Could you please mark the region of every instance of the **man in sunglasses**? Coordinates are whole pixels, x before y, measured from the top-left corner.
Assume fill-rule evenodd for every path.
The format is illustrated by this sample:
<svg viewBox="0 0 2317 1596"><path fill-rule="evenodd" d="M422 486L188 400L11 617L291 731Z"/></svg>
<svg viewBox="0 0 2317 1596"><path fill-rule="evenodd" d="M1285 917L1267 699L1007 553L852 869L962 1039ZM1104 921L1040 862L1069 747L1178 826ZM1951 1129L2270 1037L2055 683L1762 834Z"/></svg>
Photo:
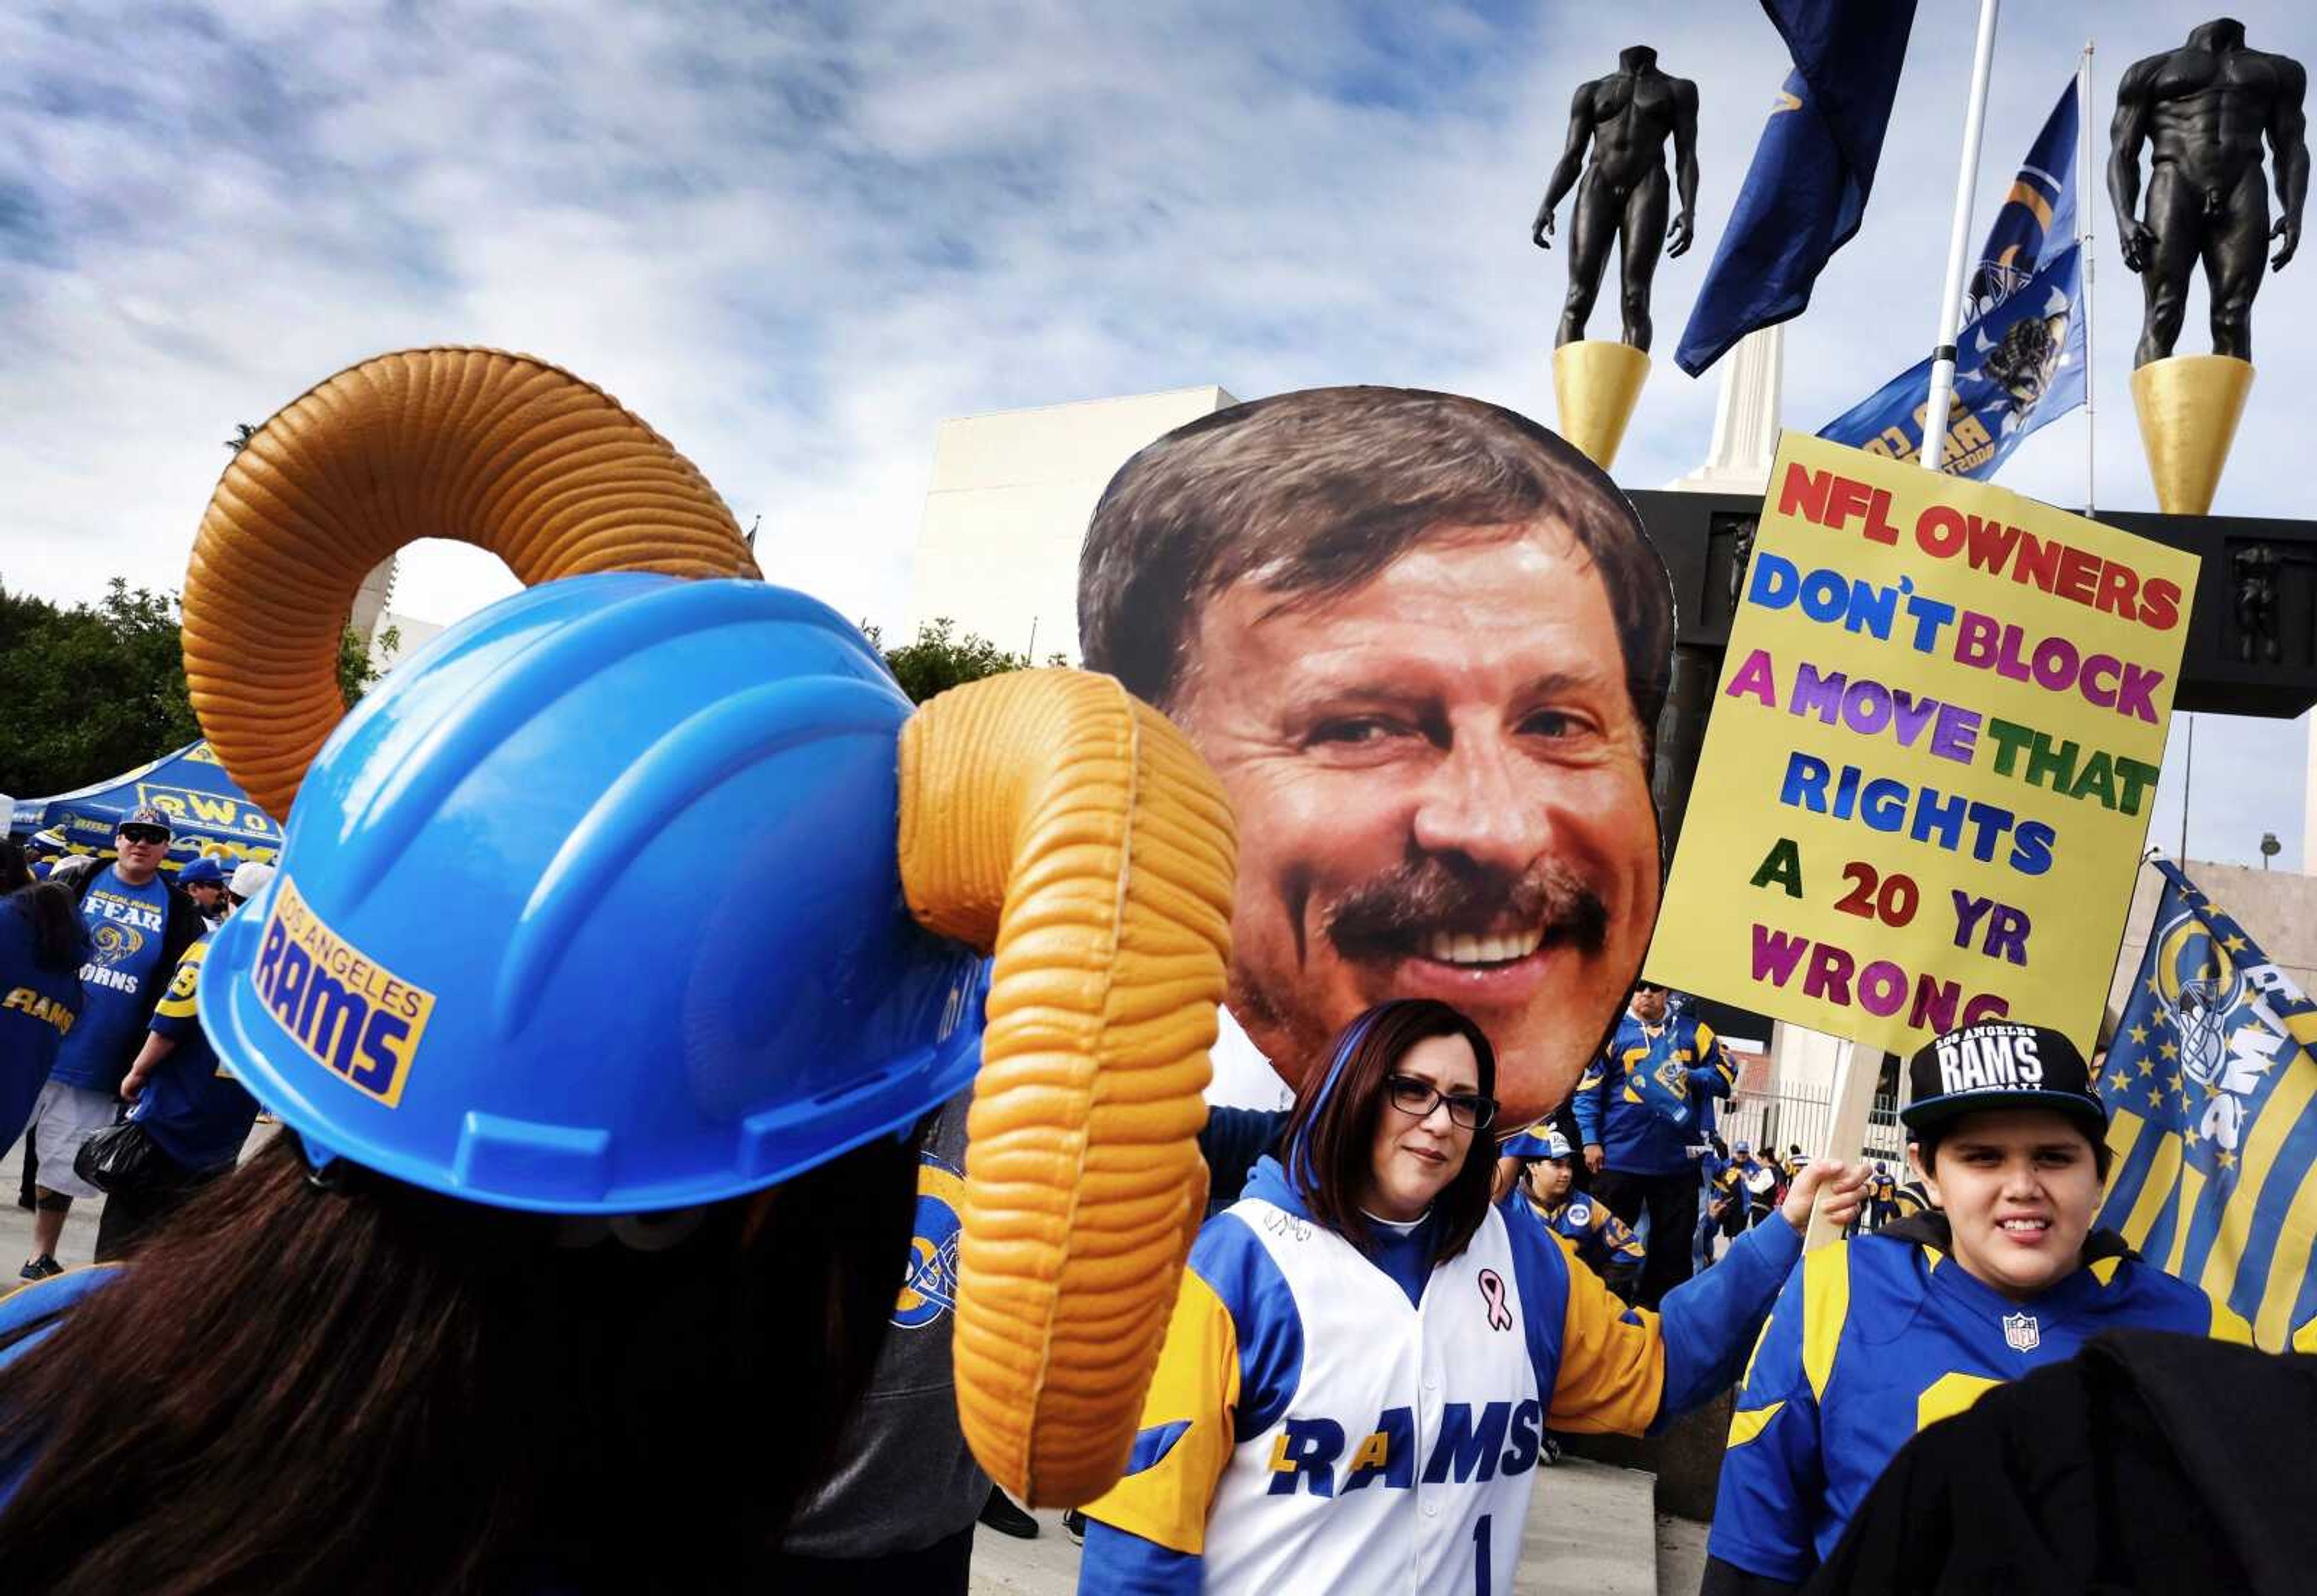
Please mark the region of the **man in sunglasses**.
<svg viewBox="0 0 2317 1596"><path fill-rule="evenodd" d="M33 1252L19 1271L21 1278L36 1281L63 1271L55 1256L74 1197L96 1196L73 1168L82 1144L117 1116L119 1089L178 961L209 927L191 898L161 872L174 834L166 815L156 807L130 811L116 830L113 859L61 862L51 878L69 886L77 898L94 951L81 971L85 1006L60 1044L53 1070L36 1103L26 1140L38 1163Z"/></svg>
<svg viewBox="0 0 2317 1596"><path fill-rule="evenodd" d="M1701 1179L1698 1160L1713 1127L1713 1098L1731 1096L1736 1067L1711 1028L1689 1015L1675 1013L1668 988L1640 982L1604 1055L1589 1067L1578 1085L1575 1105L1587 1164L1595 1174L1594 1193L1619 1219L1634 1227L1646 1208L1649 1217L1646 1256L1637 1293L1637 1305L1651 1308L1693 1272L1693 1237L1697 1228Z"/></svg>
<svg viewBox="0 0 2317 1596"><path fill-rule="evenodd" d="M185 865L177 873L176 884L185 891L205 919L212 926L220 925L231 908L225 871L214 857L204 856Z"/></svg>

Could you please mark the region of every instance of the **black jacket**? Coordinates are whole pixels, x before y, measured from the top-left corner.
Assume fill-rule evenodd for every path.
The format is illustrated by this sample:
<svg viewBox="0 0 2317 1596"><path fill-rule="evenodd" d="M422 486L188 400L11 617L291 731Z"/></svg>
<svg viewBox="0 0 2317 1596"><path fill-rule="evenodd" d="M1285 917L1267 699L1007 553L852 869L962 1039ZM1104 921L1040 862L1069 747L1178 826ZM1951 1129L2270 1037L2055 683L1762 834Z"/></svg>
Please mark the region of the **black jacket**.
<svg viewBox="0 0 2317 1596"><path fill-rule="evenodd" d="M2279 1356L2202 1338L2143 1330L2097 1335L2078 1356L1990 1392L1971 1410L1928 1428L1899 1452L1806 1592L2308 1592L2317 1565L2317 1516L2310 1513L2309 1456L2317 1440L2317 1355Z"/></svg>

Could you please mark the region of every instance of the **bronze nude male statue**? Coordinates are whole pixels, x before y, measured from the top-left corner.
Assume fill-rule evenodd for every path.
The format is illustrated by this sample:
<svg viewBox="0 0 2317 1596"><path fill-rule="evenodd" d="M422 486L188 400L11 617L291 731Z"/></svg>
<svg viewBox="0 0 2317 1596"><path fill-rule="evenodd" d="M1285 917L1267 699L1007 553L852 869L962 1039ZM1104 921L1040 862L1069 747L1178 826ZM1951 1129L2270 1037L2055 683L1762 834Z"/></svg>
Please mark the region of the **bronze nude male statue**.
<svg viewBox="0 0 2317 1596"><path fill-rule="evenodd" d="M1577 194L1570 230L1570 285L1555 346L1580 340L1595 302L1613 238L1621 240L1624 342L1643 352L1651 345L1650 290L1657 258L1668 241L1668 184L1662 148L1668 135L1675 142L1680 211L1672 220L1670 256L1680 257L1693 242L1693 215L1699 177L1696 148L1698 98L1696 84L1659 71L1654 49L1636 45L1621 51L1618 71L1581 86L1573 100L1565 150L1550 180L1533 227L1533 241L1549 250L1556 206L1574 185Z"/></svg>
<svg viewBox="0 0 2317 1596"><path fill-rule="evenodd" d="M2214 354L2250 360L2250 314L2268 238L2280 240L2271 267L2282 270L2297 248L2309 173L2304 107L2306 70L2293 58L2249 49L2242 23L2223 17L2194 28L2185 46L2136 62L2120 78L2107 179L2127 267L2143 278L2146 310L2134 368L2170 356L2181 327L2190 273L2201 258L2207 277ZM2271 228L2268 188L2260 164L2264 134L2273 154L2282 218ZM2141 148L2152 146L2145 215L2139 213Z"/></svg>

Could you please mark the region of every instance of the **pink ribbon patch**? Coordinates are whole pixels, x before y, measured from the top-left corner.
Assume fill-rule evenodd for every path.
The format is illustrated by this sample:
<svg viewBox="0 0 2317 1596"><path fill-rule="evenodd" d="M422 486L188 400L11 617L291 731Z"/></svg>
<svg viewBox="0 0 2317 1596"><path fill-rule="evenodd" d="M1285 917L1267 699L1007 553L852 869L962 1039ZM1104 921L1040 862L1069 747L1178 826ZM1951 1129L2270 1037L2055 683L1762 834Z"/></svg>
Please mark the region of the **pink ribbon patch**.
<svg viewBox="0 0 2317 1596"><path fill-rule="evenodd" d="M1506 1301L1507 1295L1505 1282L1494 1269L1483 1269L1478 1276L1478 1284L1488 1307L1488 1321L1492 1330L1508 1331L1514 1323L1513 1314Z"/></svg>

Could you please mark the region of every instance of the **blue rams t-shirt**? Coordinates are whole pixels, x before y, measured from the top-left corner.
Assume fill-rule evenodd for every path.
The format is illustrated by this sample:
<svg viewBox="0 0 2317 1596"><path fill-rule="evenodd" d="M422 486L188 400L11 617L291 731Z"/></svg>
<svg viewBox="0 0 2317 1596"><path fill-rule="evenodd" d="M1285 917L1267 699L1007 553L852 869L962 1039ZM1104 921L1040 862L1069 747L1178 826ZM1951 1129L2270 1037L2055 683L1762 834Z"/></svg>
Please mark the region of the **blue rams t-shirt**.
<svg viewBox="0 0 2317 1596"><path fill-rule="evenodd" d="M49 1073L64 1038L76 1023L85 999L77 968L52 969L36 964L34 926L22 904L12 899L0 899L0 1134L9 1145L20 1134Z"/></svg>
<svg viewBox="0 0 2317 1596"><path fill-rule="evenodd" d="M169 903L167 885L158 874L142 887L125 884L107 865L82 899L82 910L94 951L79 973L85 994L83 1012L59 1048L51 1078L60 1082L109 1093L116 1091L141 1040L142 993L146 981L158 978Z"/></svg>
<svg viewBox="0 0 2317 1596"><path fill-rule="evenodd" d="M153 1070L130 1118L144 1126L163 1152L187 1170L198 1171L234 1161L253 1125L258 1106L255 1098L224 1067L200 1025L196 1011L197 987L213 932L204 936L183 955L151 1023L151 1032L173 1040L176 1046Z"/></svg>

